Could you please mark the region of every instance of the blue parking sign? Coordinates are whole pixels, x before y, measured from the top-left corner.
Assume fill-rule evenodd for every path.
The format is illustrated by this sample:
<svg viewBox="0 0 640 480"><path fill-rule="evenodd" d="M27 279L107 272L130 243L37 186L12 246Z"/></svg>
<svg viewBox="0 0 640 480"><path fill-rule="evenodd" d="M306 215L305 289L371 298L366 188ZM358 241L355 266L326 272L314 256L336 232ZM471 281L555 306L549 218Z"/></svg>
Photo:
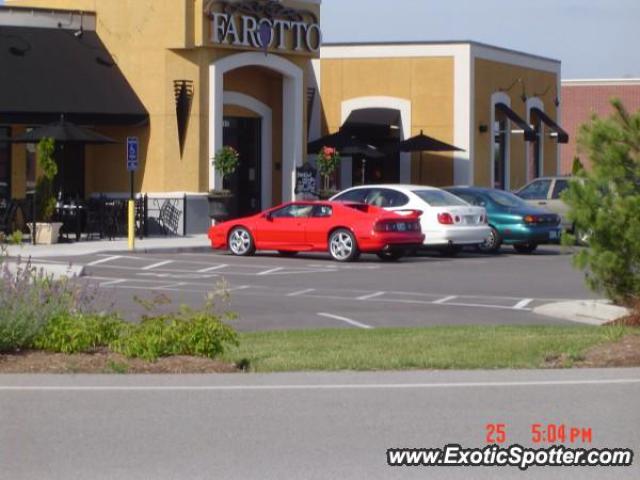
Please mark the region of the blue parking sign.
<svg viewBox="0 0 640 480"><path fill-rule="evenodd" d="M139 165L139 141L137 137L127 137L127 169L129 172L133 172L137 170Z"/></svg>

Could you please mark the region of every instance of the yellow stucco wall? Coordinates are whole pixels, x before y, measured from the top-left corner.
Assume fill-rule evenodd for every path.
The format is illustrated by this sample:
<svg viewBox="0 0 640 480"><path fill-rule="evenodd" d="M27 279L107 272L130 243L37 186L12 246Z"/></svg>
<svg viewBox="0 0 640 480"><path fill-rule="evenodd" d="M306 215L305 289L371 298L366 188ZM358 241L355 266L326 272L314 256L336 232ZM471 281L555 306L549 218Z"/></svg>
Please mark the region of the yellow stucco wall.
<svg viewBox="0 0 640 480"><path fill-rule="evenodd" d="M472 128L475 156L474 175L475 184L481 186L490 186L491 178L491 98L494 93L507 88L514 84L510 91L504 92L510 99L512 108L522 119L527 120L526 103L520 98L523 93L528 97L537 96L544 104L544 110L551 118L556 119L557 111L554 101L557 82L556 74L548 72L477 58L475 62L475 87L474 91L475 105L475 120ZM510 189L517 189L526 183L526 147L523 134L510 134ZM545 175L556 175L557 142L547 136L544 140L544 163L543 170ZM486 125L490 130L485 133L479 132L479 125ZM522 82L515 81L522 78Z"/></svg>
<svg viewBox="0 0 640 480"><path fill-rule="evenodd" d="M429 57L425 58L328 59L321 59L321 93L324 133L337 131L341 125L342 102L360 97L375 96L395 97L410 101L412 106L411 131L407 136L417 135L422 130L428 135L448 143L453 143L454 127L454 63L452 57ZM439 155L424 153L420 165L420 154L414 153L412 160L412 182L431 185L447 185L453 182L453 167L452 154L447 153Z"/></svg>
<svg viewBox="0 0 640 480"><path fill-rule="evenodd" d="M96 13L98 34L149 113L150 121L149 126L138 128L97 128L102 132L122 142L132 134L141 138L141 167L136 183L138 191L155 192L175 191L202 192L208 191L209 175L209 65L216 60L241 51L234 48L215 48L208 43L209 33L208 19L203 13L205 0L9 0L6 5L91 11ZM125 166L124 148L122 145L87 147L86 192L128 192L128 176ZM194 93L183 155L180 156L174 94L174 79L194 81ZM274 111L274 163L282 164L282 80L278 73L280 85L280 104ZM261 95L262 82L257 77L233 84L235 88L257 98ZM277 52L306 72L310 56ZM289 1L284 5L310 10L319 17L319 5L305 2ZM274 172L274 201L280 200L282 171ZM306 144L306 124L302 143Z"/></svg>

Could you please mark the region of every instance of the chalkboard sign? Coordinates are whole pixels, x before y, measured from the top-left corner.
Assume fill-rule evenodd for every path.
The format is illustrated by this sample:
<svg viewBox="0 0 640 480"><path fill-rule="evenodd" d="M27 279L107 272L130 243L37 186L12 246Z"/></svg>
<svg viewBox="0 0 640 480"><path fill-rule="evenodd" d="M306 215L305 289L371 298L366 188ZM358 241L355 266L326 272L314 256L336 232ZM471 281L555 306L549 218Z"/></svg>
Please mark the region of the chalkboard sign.
<svg viewBox="0 0 640 480"><path fill-rule="evenodd" d="M317 170L308 162L296 169L296 183L295 194L303 196L311 196L318 197L317 179Z"/></svg>

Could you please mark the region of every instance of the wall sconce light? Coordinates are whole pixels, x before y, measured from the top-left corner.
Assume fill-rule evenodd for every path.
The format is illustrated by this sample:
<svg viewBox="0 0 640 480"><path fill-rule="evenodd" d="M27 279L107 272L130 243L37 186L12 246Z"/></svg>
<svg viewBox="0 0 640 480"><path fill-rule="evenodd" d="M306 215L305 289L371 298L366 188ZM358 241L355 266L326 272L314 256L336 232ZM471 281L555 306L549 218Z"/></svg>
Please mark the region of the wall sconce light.
<svg viewBox="0 0 640 480"><path fill-rule="evenodd" d="M479 127L479 132L482 133L486 133L488 130L488 126L485 124L480 124Z"/></svg>
<svg viewBox="0 0 640 480"><path fill-rule="evenodd" d="M176 105L176 112L178 132L178 137L181 157L182 156L184 148L188 123L194 92L193 81L187 80L174 80L174 90Z"/></svg>

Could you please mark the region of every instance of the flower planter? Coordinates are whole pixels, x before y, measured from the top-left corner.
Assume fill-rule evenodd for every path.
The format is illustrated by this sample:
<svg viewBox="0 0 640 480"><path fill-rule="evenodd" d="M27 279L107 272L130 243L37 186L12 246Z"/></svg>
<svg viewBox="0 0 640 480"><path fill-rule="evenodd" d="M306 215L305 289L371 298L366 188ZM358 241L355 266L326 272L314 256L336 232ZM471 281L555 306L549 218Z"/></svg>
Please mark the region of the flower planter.
<svg viewBox="0 0 640 480"><path fill-rule="evenodd" d="M226 220L230 217L229 209L233 196L230 194L219 193L221 194L210 194L208 197L209 213L209 217L217 222L221 222Z"/></svg>
<svg viewBox="0 0 640 480"><path fill-rule="evenodd" d="M53 244L58 243L59 235L60 230L63 224L59 222L55 222L51 223L36 223L36 231L35 235L36 239L36 244L45 245L49 245ZM28 224L32 237L33 235L33 224Z"/></svg>

